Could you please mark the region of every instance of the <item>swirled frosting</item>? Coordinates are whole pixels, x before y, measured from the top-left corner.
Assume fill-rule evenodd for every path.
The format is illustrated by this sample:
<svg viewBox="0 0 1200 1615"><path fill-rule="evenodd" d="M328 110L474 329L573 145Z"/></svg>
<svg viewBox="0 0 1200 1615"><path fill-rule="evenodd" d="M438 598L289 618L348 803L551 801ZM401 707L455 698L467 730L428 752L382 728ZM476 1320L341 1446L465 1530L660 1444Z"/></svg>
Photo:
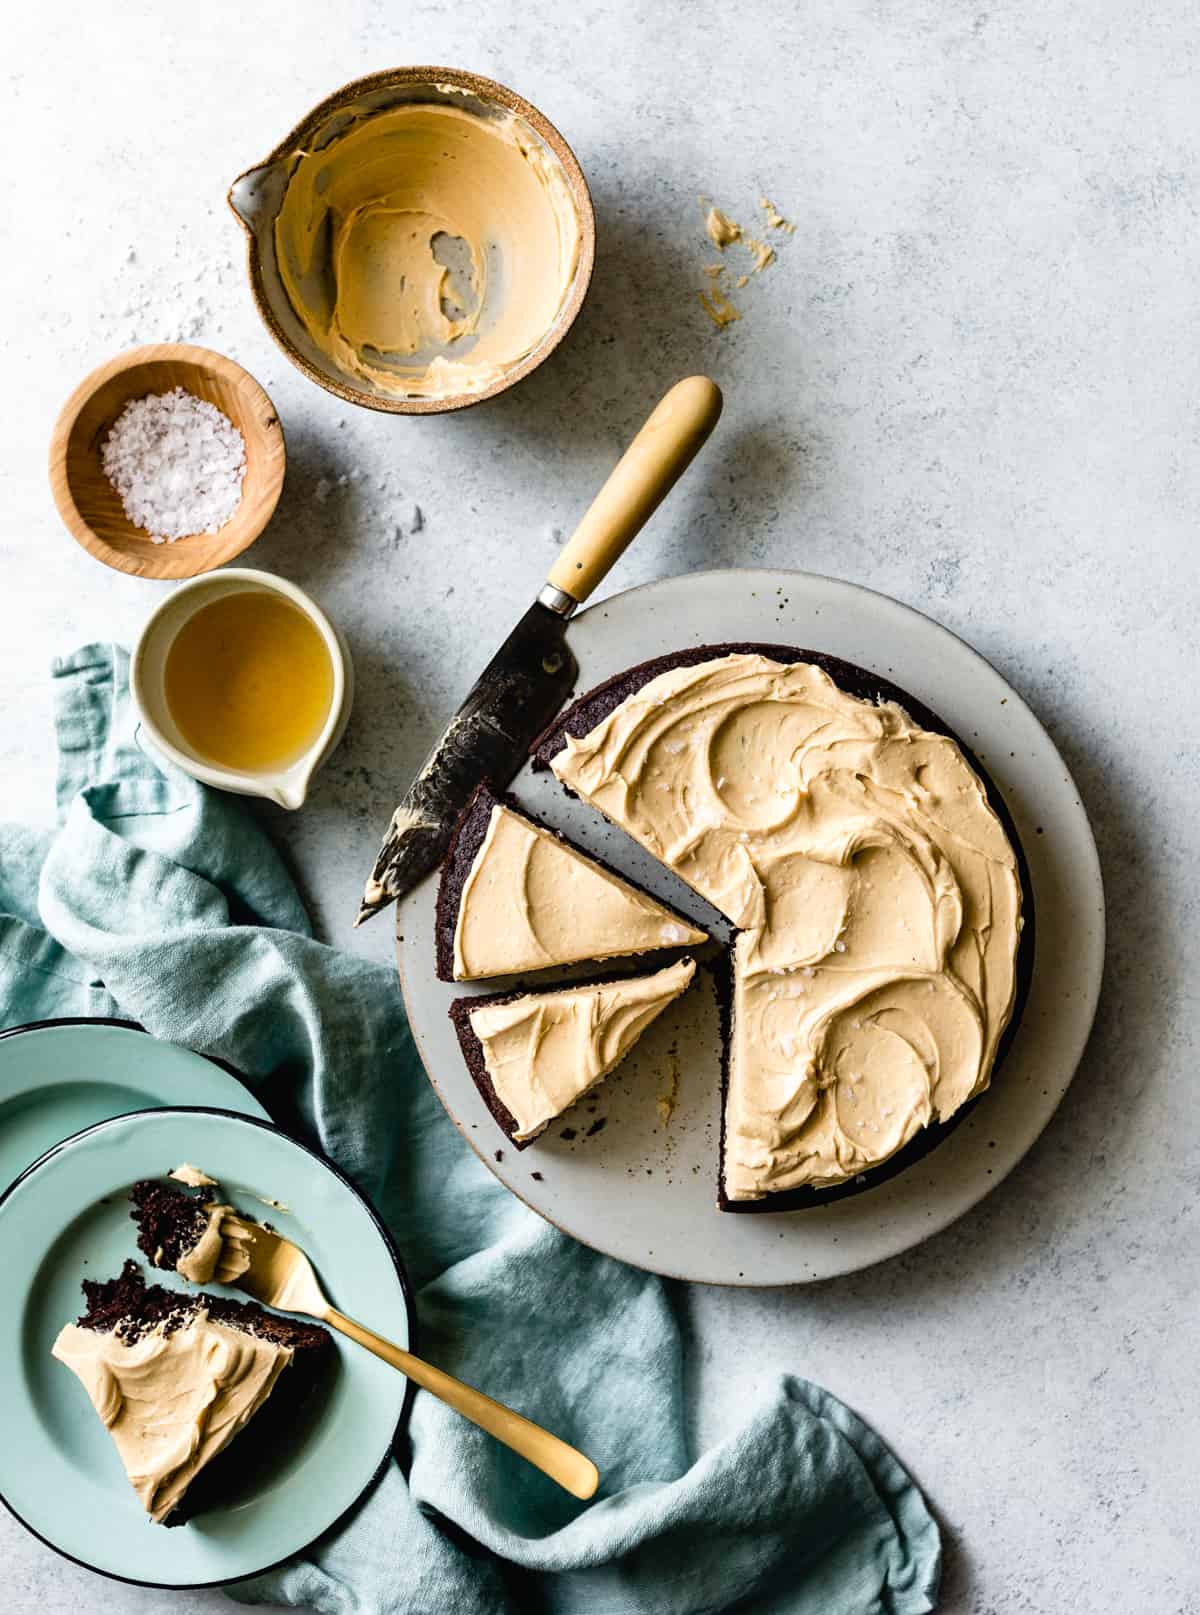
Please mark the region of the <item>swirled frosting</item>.
<svg viewBox="0 0 1200 1615"><path fill-rule="evenodd" d="M470 980L585 960L604 959L675 946L696 946L707 940L705 933L681 921L677 916L551 833L499 803L492 810L486 833L462 887L454 939L454 979Z"/></svg>
<svg viewBox="0 0 1200 1615"><path fill-rule="evenodd" d="M162 1324L130 1342L114 1331L100 1331L69 1323L58 1333L52 1354L77 1375L113 1440L131 1483L151 1519L161 1523L175 1508L200 1470L230 1444L271 1394L279 1374L292 1361L293 1349L216 1322L202 1308L187 1322L168 1332Z"/></svg>
<svg viewBox="0 0 1200 1615"><path fill-rule="evenodd" d="M652 975L525 995L507 1002L484 1004L469 1013L470 1025L481 1045L484 1064L498 1096L516 1123L515 1140L528 1141L605 1077L623 1059L653 1020L689 987L696 965L686 958Z"/></svg>
<svg viewBox="0 0 1200 1615"><path fill-rule="evenodd" d="M633 836L729 918L738 930L733 949L733 999L723 1184L730 1201L842 1181L886 1160L931 1121L944 1121L987 1085L1001 1035L1013 1008L1022 893L1015 853L977 777L953 739L919 728L897 704L874 705L846 694L818 666L784 665L757 654L735 654L663 673L632 694L586 736L569 739L551 765L562 782Z"/></svg>

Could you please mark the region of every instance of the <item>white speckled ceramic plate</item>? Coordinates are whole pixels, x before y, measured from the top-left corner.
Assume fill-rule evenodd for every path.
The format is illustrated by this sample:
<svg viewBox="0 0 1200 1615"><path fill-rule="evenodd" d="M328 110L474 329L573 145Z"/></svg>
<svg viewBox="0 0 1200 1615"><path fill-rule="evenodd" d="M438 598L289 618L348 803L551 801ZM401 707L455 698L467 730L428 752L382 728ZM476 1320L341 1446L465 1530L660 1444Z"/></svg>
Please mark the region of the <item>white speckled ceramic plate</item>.
<svg viewBox="0 0 1200 1615"><path fill-rule="evenodd" d="M883 675L929 707L972 748L1006 800L1028 860L1036 915L1036 950L1032 984L1019 1030L990 1090L941 1145L892 1179L850 1198L792 1213L721 1214L715 1204L719 1118L719 1050L716 1002L704 978L659 1019L582 1115L577 1109L522 1153L508 1146L467 1073L447 1011L451 1000L471 989L437 981L434 966L435 877L405 900L398 917L398 954L406 1007L430 1078L460 1130L497 1176L535 1210L577 1238L625 1261L671 1276L704 1282L758 1286L814 1281L857 1269L907 1250L968 1211L1015 1166L1044 1128L1072 1079L1095 1014L1104 952L1104 899L1095 845L1083 806L1062 758L1029 707L983 658L946 629L897 601L849 583L804 573L738 570L688 574L629 591L582 612L569 631L580 666L579 693L649 658L691 645L754 640L823 651ZM585 805L567 797L552 776L525 768L512 789L535 812L704 924L705 906L668 872ZM679 1067L678 1104L665 1127L654 1102Z"/></svg>
<svg viewBox="0 0 1200 1615"><path fill-rule="evenodd" d="M0 1498L27 1527L61 1553L111 1577L165 1587L199 1586L252 1576L300 1550L339 1520L386 1463L411 1396L408 1380L386 1364L336 1334L333 1369L303 1406L283 1444L255 1447L252 1423L238 1441L246 1444L237 1484L221 1506L205 1510L185 1525L170 1528L150 1525L127 1479L112 1442L77 1378L50 1355L58 1330L83 1312L82 1280L115 1277L128 1257L140 1261L127 1193L137 1179L161 1176L185 1159L220 1177L223 1195L252 1215L258 1209L309 1253L333 1302L403 1347L411 1342L412 1310L406 1281L390 1237L362 1197L329 1162L264 1121L213 1109L183 1108L135 1112L104 1121L58 1144L19 1177L0 1200L0 1267L6 1291L0 1314L0 1381L4 1394L0 1466ZM186 1290L176 1275L147 1270L151 1282ZM204 1288L244 1301L240 1291L213 1284ZM279 1201L267 1214L258 1197Z"/></svg>

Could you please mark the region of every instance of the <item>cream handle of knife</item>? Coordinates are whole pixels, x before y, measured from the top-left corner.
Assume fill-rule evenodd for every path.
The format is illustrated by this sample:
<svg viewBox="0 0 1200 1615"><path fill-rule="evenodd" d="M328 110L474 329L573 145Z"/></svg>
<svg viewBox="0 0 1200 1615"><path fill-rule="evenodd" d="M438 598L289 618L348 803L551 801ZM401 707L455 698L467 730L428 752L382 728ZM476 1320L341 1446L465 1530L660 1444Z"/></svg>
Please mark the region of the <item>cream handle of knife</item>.
<svg viewBox="0 0 1200 1615"><path fill-rule="evenodd" d="M677 383L662 399L625 452L558 557L548 576L548 583L581 604L594 591L686 469L715 426L722 409L722 394L714 382L706 377L694 375Z"/></svg>

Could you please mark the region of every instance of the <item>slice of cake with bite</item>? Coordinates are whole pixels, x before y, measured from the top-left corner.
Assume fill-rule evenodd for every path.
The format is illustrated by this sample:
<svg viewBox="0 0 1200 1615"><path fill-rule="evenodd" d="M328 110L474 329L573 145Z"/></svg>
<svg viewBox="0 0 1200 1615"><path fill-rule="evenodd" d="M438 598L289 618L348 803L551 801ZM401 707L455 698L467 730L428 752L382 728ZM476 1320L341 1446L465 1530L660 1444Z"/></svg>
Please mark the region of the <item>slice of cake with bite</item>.
<svg viewBox="0 0 1200 1615"><path fill-rule="evenodd" d="M469 981L586 961L603 960L674 947L696 947L708 940L705 932L538 821L507 798L499 798L485 785L478 787L461 816L443 866L437 905L437 974L445 981Z"/></svg>
<svg viewBox="0 0 1200 1615"><path fill-rule="evenodd" d="M82 1284L88 1308L76 1322L65 1324L54 1342L53 1355L76 1374L111 1436L132 1487L153 1522L180 1525L200 1507L219 1501L233 1471L217 1461L253 1419L260 1441L280 1441L333 1354L332 1339L322 1326L272 1314L256 1303L147 1285L136 1263L127 1260L119 1278Z"/></svg>
<svg viewBox="0 0 1200 1615"><path fill-rule="evenodd" d="M471 1076L500 1127L518 1150L527 1147L546 1127L604 1079L617 1066L659 1014L688 988L695 974L695 962L685 958L651 975L631 976L534 993L520 993L456 999L450 1011Z"/></svg>

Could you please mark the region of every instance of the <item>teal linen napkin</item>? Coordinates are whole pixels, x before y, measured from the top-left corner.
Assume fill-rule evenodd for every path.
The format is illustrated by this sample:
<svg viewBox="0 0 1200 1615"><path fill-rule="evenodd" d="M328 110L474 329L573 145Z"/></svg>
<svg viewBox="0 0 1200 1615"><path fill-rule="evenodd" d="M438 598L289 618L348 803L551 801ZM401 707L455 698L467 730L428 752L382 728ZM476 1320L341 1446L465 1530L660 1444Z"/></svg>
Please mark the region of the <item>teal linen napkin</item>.
<svg viewBox="0 0 1200 1615"><path fill-rule="evenodd" d="M233 1589L236 1599L309 1606L338 1615L527 1615L695 1615L739 1608L767 1615L913 1615L933 1609L940 1564L939 1533L917 1488L883 1442L837 1399L799 1378L785 1376L728 1441L696 1458L686 1447L680 1334L665 1284L572 1242L509 1196L458 1136L420 1070L392 971L318 943L284 863L243 802L207 790L139 748L121 649L94 644L55 664L58 829L0 828L0 1019L6 1026L66 1014L126 1015L159 1036L226 1059L242 1070L282 1125L319 1144L381 1211L395 1235L416 1287L421 1349L432 1360L544 1423L595 1457L603 1478L599 1499L582 1506L430 1396L417 1394L407 1447L351 1518L283 1569Z"/></svg>

